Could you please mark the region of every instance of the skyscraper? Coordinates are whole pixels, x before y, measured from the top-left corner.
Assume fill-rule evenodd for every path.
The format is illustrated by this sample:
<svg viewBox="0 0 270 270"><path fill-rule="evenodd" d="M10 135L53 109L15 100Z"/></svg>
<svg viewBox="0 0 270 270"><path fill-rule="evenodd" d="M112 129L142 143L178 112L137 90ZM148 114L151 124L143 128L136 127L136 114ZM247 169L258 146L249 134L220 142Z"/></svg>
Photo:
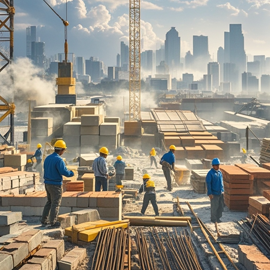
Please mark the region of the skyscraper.
<svg viewBox="0 0 270 270"><path fill-rule="evenodd" d="M208 37L206 36L201 36L193 36L193 60L194 62L192 67L200 71L205 72L207 68L206 66L209 61L210 57L208 49Z"/></svg>
<svg viewBox="0 0 270 270"><path fill-rule="evenodd" d="M31 26L26 28L26 56L29 58L31 58L31 48L32 42L36 42L37 41L36 36L36 26Z"/></svg>
<svg viewBox="0 0 270 270"><path fill-rule="evenodd" d="M119 67L121 66L121 58L120 54L117 54L116 61L116 66Z"/></svg>
<svg viewBox="0 0 270 270"><path fill-rule="evenodd" d="M217 52L217 62L219 63L220 69L220 81L223 81L223 72L224 56L224 49L221 47L220 46Z"/></svg>
<svg viewBox="0 0 270 270"><path fill-rule="evenodd" d="M178 33L175 27L171 27L171 29L166 33L165 48L165 60L167 64L169 67L171 75L176 76L179 71L180 67L180 38Z"/></svg>
<svg viewBox="0 0 270 270"><path fill-rule="evenodd" d="M92 57L90 57L90 60L85 60L86 72L86 74L90 75L93 82L100 82L102 77L103 77L103 71L102 66L103 68L103 63Z"/></svg>
<svg viewBox="0 0 270 270"><path fill-rule="evenodd" d="M159 50L156 50L156 64L159 65L161 65L159 64L163 61L165 61L165 46L163 45L162 44Z"/></svg>
<svg viewBox="0 0 270 270"><path fill-rule="evenodd" d="M32 42L31 45L31 59L32 59L34 64L41 68L45 68L46 57L45 56L45 43L43 42Z"/></svg>
<svg viewBox="0 0 270 270"><path fill-rule="evenodd" d="M81 75L85 75L85 61L84 57L77 57L77 64L76 62L77 66L76 64L77 68L77 73Z"/></svg>
<svg viewBox="0 0 270 270"><path fill-rule="evenodd" d="M213 89L217 90L218 88L219 90L220 82L220 66L218 62L212 62L208 63L208 75L212 75L212 85ZM212 90L211 88L210 90Z"/></svg>
<svg viewBox="0 0 270 270"><path fill-rule="evenodd" d="M268 93L269 95L270 91L270 75L262 75L261 78L261 93Z"/></svg>
<svg viewBox="0 0 270 270"><path fill-rule="evenodd" d="M128 71L129 67L128 69L129 63L129 49L128 45L126 45L122 40L121 42L121 53L120 51L121 55L121 67L122 71Z"/></svg>

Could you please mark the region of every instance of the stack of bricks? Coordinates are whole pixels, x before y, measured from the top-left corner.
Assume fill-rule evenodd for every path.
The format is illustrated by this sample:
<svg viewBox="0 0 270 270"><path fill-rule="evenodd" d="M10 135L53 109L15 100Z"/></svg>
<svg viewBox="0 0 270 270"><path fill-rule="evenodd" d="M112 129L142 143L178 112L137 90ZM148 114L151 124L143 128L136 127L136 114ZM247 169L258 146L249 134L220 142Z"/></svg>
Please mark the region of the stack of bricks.
<svg viewBox="0 0 270 270"><path fill-rule="evenodd" d="M267 216L268 217L269 215L270 201L266 198L263 196L251 196L253 197L249 197L249 205L248 209L249 215L250 216L258 214L262 214Z"/></svg>
<svg viewBox="0 0 270 270"><path fill-rule="evenodd" d="M84 190L84 181L70 181L66 183L65 188L66 191L79 191L83 192Z"/></svg>
<svg viewBox="0 0 270 270"><path fill-rule="evenodd" d="M12 234L18 231L19 229L19 223L22 219L22 213L20 212L14 212L6 211L8 212L2 211L1 210L0 217L0 236L6 235L8 234Z"/></svg>
<svg viewBox="0 0 270 270"><path fill-rule="evenodd" d="M269 270L270 268L270 260L254 245L250 246L246 245L238 245L238 254L239 262L248 270Z"/></svg>
<svg viewBox="0 0 270 270"><path fill-rule="evenodd" d="M11 167L20 171L25 171L25 166L27 162L27 155L25 154L5 154L4 157L4 166L7 167Z"/></svg>
<svg viewBox="0 0 270 270"><path fill-rule="evenodd" d="M241 211L247 211L249 204L249 196L253 194L253 176L246 172L235 166L229 165L221 165L220 168L223 174L223 180L225 193L224 194L224 200L226 205L230 210Z"/></svg>
<svg viewBox="0 0 270 270"><path fill-rule="evenodd" d="M40 178L39 173L35 172L15 171L16 172L11 172L0 174L0 194L11 194L9 193L18 194L22 194L35 191L36 190L40 190L45 189L40 181Z"/></svg>
<svg viewBox="0 0 270 270"><path fill-rule="evenodd" d="M206 180L206 176L209 171L208 169L203 169L201 170L192 170L192 175L190 181L194 191L197 193L202 194L206 194L207 192Z"/></svg>
<svg viewBox="0 0 270 270"><path fill-rule="evenodd" d="M95 191L95 177L93 173L85 173L81 178L81 179L84 183L84 191Z"/></svg>
<svg viewBox="0 0 270 270"><path fill-rule="evenodd" d="M111 220L121 220L122 216L122 194L111 191L105 192L64 192L62 198L61 206L58 214L63 214L78 211L87 208L93 209L97 209L102 219ZM4 195L0 196L0 211L18 211L22 212L23 216L41 216L45 204L47 200L46 192L37 192L27 195Z"/></svg>

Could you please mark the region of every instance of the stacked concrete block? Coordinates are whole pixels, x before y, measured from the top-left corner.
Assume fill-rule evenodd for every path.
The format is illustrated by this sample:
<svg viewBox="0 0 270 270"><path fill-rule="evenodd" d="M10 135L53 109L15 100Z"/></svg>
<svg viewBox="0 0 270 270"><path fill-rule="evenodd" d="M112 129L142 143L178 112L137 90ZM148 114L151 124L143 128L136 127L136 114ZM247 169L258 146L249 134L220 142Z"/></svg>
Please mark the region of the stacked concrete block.
<svg viewBox="0 0 270 270"><path fill-rule="evenodd" d="M94 154L81 154L80 158L79 159L79 166L82 167L80 166L85 166L92 167L93 163L93 161L98 157Z"/></svg>
<svg viewBox="0 0 270 270"><path fill-rule="evenodd" d="M81 178L82 181L84 181L84 191L95 191L95 177L93 173L85 173Z"/></svg>
<svg viewBox="0 0 270 270"><path fill-rule="evenodd" d="M204 167L204 166L201 160L199 159L185 159L185 164L188 169L192 170L199 169L203 169Z"/></svg>
<svg viewBox="0 0 270 270"><path fill-rule="evenodd" d="M0 236L6 235L8 234L12 234L18 231L19 227L18 224L22 219L22 213L20 212L0 212Z"/></svg>
<svg viewBox="0 0 270 270"><path fill-rule="evenodd" d="M82 262L86 257L86 249L84 248L75 248L69 252L58 262L58 266L59 270L70 270L77 269L77 268Z"/></svg>
<svg viewBox="0 0 270 270"><path fill-rule="evenodd" d="M250 216L258 214L262 214L268 216L269 216L270 202L268 199L263 196L251 196L253 197L249 197L249 209L248 207L249 214Z"/></svg>
<svg viewBox="0 0 270 270"><path fill-rule="evenodd" d="M98 126L104 122L104 116L102 115L82 115L81 118L81 125L84 126Z"/></svg>
<svg viewBox="0 0 270 270"><path fill-rule="evenodd" d="M98 113L98 107L96 106L74 106L75 108L75 113L74 117L81 117L81 116L86 114L89 115L97 115Z"/></svg>
<svg viewBox="0 0 270 270"><path fill-rule="evenodd" d="M36 118L31 118L31 136L34 138L38 136L47 136L45 137L52 135L53 131L53 118L51 117L38 117Z"/></svg>
<svg viewBox="0 0 270 270"><path fill-rule="evenodd" d="M120 124L120 118L118 117L105 117L104 120L105 123L118 123L119 126Z"/></svg>
<svg viewBox="0 0 270 270"><path fill-rule="evenodd" d="M69 122L65 124L63 130L63 138L65 141L68 147L80 147L80 135L81 123L79 122Z"/></svg>
<svg viewBox="0 0 270 270"><path fill-rule="evenodd" d="M100 145L102 146L106 146L108 149L113 150L111 149L116 149L118 145L118 139L117 137L120 131L120 128L118 123L104 123L100 125Z"/></svg>
<svg viewBox="0 0 270 270"><path fill-rule="evenodd" d="M4 156L4 166L6 167L10 167L15 168L21 171L23 171L27 162L27 155L25 154L17 154L11 155L13 154L8 154Z"/></svg>
<svg viewBox="0 0 270 270"><path fill-rule="evenodd" d="M124 135L127 136L139 136L143 133L142 131L141 122L137 121L125 121L124 124Z"/></svg>
<svg viewBox="0 0 270 270"><path fill-rule="evenodd" d="M128 167L126 167L125 170L125 180L133 180L134 178L134 168Z"/></svg>
<svg viewBox="0 0 270 270"><path fill-rule="evenodd" d="M190 181L194 191L197 193L201 194L205 194L207 191L206 180L205 182L206 176L209 171L208 169L204 169L200 170L196 169L198 170L192 170L191 174L192 174Z"/></svg>

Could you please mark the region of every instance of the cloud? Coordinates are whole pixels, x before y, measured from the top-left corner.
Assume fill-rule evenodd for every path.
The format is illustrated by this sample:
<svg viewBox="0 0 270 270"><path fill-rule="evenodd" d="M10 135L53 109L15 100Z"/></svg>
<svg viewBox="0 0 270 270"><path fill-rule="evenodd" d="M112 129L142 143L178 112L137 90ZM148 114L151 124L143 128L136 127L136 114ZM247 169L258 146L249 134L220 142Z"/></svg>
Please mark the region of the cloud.
<svg viewBox="0 0 270 270"><path fill-rule="evenodd" d="M266 44L266 41L264 40L253 40L253 43L260 44Z"/></svg>
<svg viewBox="0 0 270 270"><path fill-rule="evenodd" d="M184 9L181 7L169 7L170 10L177 12L182 12Z"/></svg>
<svg viewBox="0 0 270 270"><path fill-rule="evenodd" d="M196 8L202 6L206 6L209 0L191 0L189 1L179 1L179 3L182 3L191 8Z"/></svg>
<svg viewBox="0 0 270 270"><path fill-rule="evenodd" d="M163 8L157 5L147 1L142 1L141 4L141 9L152 10L163 10Z"/></svg>
<svg viewBox="0 0 270 270"><path fill-rule="evenodd" d="M268 0L247 0L247 2L252 4L252 7L259 8L266 5L270 5L270 1Z"/></svg>
<svg viewBox="0 0 270 270"><path fill-rule="evenodd" d="M219 5L217 5L218 8L222 8L227 10L231 12L231 16L238 16L240 13L244 15L244 16L248 16L248 13L241 9L239 9L233 6L228 2L227 3Z"/></svg>
<svg viewBox="0 0 270 270"><path fill-rule="evenodd" d="M67 3L66 2L66 0L47 0L47 1L51 6L55 6L59 5ZM67 2L71 2L74 0L67 0Z"/></svg>
<svg viewBox="0 0 270 270"><path fill-rule="evenodd" d="M87 10L84 0L77 0L77 6L76 4L75 8L78 12L79 19L80 18L86 18L87 12Z"/></svg>

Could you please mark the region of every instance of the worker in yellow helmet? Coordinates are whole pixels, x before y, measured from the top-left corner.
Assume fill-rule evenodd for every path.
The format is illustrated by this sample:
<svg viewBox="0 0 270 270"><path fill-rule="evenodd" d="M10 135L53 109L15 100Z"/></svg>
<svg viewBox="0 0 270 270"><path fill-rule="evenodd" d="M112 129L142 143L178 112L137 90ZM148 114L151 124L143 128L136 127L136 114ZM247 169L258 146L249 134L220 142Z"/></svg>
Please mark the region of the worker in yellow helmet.
<svg viewBox="0 0 270 270"><path fill-rule="evenodd" d="M162 169L167 182L167 190L172 191L172 187L171 182L172 182L171 177L171 170L175 171L175 167L174 169L175 163L175 155L174 155L176 148L174 145L172 145L168 148L170 149L169 152L165 153L162 157L160 161L161 166L162 164Z"/></svg>
<svg viewBox="0 0 270 270"><path fill-rule="evenodd" d="M153 163L154 163L157 170L156 154L156 152L155 148L152 148L150 152L150 162L151 162L150 166L151 168Z"/></svg>
<svg viewBox="0 0 270 270"><path fill-rule="evenodd" d="M106 159L109 153L108 149L105 147L101 147L99 150L99 152L100 156L94 160L92 167L95 177L95 191L101 191L101 185L103 190L103 191L107 191L107 182L109 177L108 172L107 164Z"/></svg>
<svg viewBox="0 0 270 270"><path fill-rule="evenodd" d="M41 178L42 176L42 152L41 150L42 146L39 142L37 145L37 151L36 149L35 153L31 158L31 159L35 157L36 161L36 165L35 165L34 169L39 172Z"/></svg>
<svg viewBox="0 0 270 270"><path fill-rule="evenodd" d="M148 206L150 200L153 207L156 216L159 216L158 208L156 200L155 184L154 181L150 180L151 178L149 174L144 174L143 177L143 183L140 188L138 193L143 193L141 192L145 191L143 202L143 205L141 211L141 213L143 216Z"/></svg>
<svg viewBox="0 0 270 270"><path fill-rule="evenodd" d="M116 184L118 185L122 185L122 181L124 177L126 164L124 163L126 162L122 161L122 156L118 155L120 156L117 156L117 160L114 164L114 166L116 173Z"/></svg>
<svg viewBox="0 0 270 270"><path fill-rule="evenodd" d="M242 154L241 162L245 164L248 157L248 156L247 152L245 148L242 148L243 156Z"/></svg>
<svg viewBox="0 0 270 270"><path fill-rule="evenodd" d="M47 156L44 162L44 178L45 188L47 195L47 202L44 208L41 220L42 225L45 226L50 222L50 228L56 228L60 227L60 222L57 221L60 206L62 197L62 183L63 179L62 176L70 177L74 176L74 172L67 169L65 164L61 156L63 155L66 149L66 143L62 140L57 140L54 145L54 151L51 155Z"/></svg>

